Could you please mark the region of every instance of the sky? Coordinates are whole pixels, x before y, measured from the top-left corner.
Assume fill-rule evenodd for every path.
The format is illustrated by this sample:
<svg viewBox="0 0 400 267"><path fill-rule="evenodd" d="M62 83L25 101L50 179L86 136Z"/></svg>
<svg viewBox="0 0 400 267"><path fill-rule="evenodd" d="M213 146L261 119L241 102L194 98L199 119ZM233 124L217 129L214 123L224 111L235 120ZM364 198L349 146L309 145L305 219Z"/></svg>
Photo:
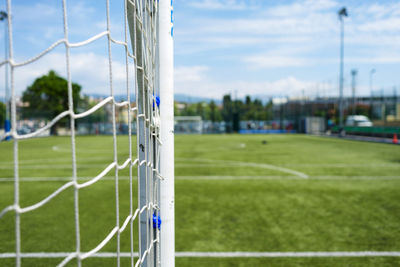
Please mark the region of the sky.
<svg viewBox="0 0 400 267"><path fill-rule="evenodd" d="M377 70L373 75L373 89L377 91L383 89L387 92L393 92L393 87L400 87L400 2L388 0L380 1L356 0L352 1L318 0L282 0L278 1L264 0L174 0L174 93L220 99L224 94L260 96L293 97L338 95L340 27L337 11L345 5L350 17L345 18L344 91L347 96L351 93L351 69L357 69L356 89L358 95L370 95L369 81L371 68ZM13 31L15 60L19 63L36 55L63 37L63 31L61 1L47 0L13 0ZM72 49L71 59L72 81L82 84L84 93L109 94L108 73L107 40L103 38L87 46ZM83 41L105 30L106 22L105 1L79 0L68 0L69 38L71 42ZM65 77L65 47L59 46L38 61L16 70L16 93L21 94L34 79L52 69ZM115 91L121 94L125 92L125 70L123 48L113 44L113 67ZM122 1L111 0L110 8L111 32L114 38L124 40ZM0 58L4 58L4 35L0 34ZM0 1L0 10L5 10L5 0ZM4 91L4 83L0 82L0 96ZM4 22L0 22L0 32L4 31ZM4 78L4 67L2 67L0 76Z"/></svg>

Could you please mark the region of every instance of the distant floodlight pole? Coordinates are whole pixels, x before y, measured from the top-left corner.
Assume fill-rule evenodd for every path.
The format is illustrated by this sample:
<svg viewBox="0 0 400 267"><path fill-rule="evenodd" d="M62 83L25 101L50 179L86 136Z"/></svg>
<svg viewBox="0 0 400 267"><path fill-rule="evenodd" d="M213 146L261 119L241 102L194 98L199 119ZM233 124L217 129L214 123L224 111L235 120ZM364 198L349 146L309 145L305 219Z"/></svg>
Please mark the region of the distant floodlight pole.
<svg viewBox="0 0 400 267"><path fill-rule="evenodd" d="M340 71L339 92L339 123L340 131L342 130L343 126L343 67L344 47L344 20L343 18L349 16L345 7L344 7L338 11L338 14L340 22L341 29L340 34Z"/></svg>
<svg viewBox="0 0 400 267"><path fill-rule="evenodd" d="M356 69L354 69L351 71L352 79L352 98L353 102L352 114L355 115L356 111L356 79L357 73L358 73Z"/></svg>
<svg viewBox="0 0 400 267"><path fill-rule="evenodd" d="M375 69L371 69L369 75L370 73L369 77L369 81L370 97L370 109L369 116L370 114L370 119L372 119L373 111L372 112L373 102L373 75L376 71Z"/></svg>
<svg viewBox="0 0 400 267"><path fill-rule="evenodd" d="M8 77L8 65L7 63L3 66L5 66L5 95L6 115L4 125L5 134L11 130L10 116L9 103ZM4 37L5 43L4 47L5 59L9 58L8 57L8 14L4 11L0 11L0 21L4 21L5 22L4 27ZM8 140L12 137L9 136L5 138Z"/></svg>

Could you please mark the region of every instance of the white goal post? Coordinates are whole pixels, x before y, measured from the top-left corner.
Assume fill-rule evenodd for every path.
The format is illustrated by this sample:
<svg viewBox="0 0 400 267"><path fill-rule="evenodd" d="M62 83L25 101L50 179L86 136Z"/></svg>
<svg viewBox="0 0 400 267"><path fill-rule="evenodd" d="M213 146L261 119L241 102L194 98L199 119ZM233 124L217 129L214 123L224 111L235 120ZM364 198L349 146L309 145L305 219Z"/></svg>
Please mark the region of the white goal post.
<svg viewBox="0 0 400 267"><path fill-rule="evenodd" d="M120 266L120 258L128 253L131 260L131 266L175 266L174 211L174 129L173 98L173 0L117 0L124 8L124 25L119 25L124 31L124 40L114 39L110 21L110 0L106 0L106 25L104 31L94 35L88 39L73 43L69 40L67 0L60 0L62 8L60 15L63 20L63 38L49 45L47 49L23 62L17 62L18 55L14 55L13 42L13 11L12 0L7 0L8 28L8 54L6 59L0 62L0 66L9 66L11 82L11 130L0 137L0 143L11 137L13 142L14 190L14 202L7 207L0 207L0 225L3 215L13 212L15 216L15 252L0 252L0 258L14 258L16 267L21 266L21 259L36 254L21 250L23 239L21 231L21 214L35 211L50 202L55 197L69 188L73 188L74 201L75 245L74 250L62 254L58 266L65 266L74 259L80 267L83 260L94 256L114 238L117 242L115 254L117 266ZM66 69L68 85L68 109L59 114L43 127L27 134L18 134L17 129L17 94L14 81L18 79L15 70L35 62L61 45L65 47L65 62L60 62ZM39 202L23 207L20 202L20 167L18 146L21 140L37 137L43 132L49 129L63 118L70 118L70 132L72 167L71 178L66 177L68 181ZM108 45L109 95L93 107L81 113L75 113L73 98L71 63L73 59L70 55L72 49L82 47L103 38ZM77 169L75 121L90 115L107 104L112 104L112 117L113 161L104 169L98 171L98 175L83 182L79 180ZM81 235L79 209L79 190L92 185L114 171L115 193L115 226L106 233L100 233L105 237L98 245L89 251L81 251ZM126 101L117 102L114 91L112 45L122 46L125 51ZM129 158L118 160L116 119L116 108L126 108L128 113ZM119 194L119 172L124 169L129 169L129 180L130 190L129 199L121 200ZM123 231L130 232L130 252L121 251L120 236ZM133 168L137 168L138 186L138 199L133 199ZM136 157L132 148L132 124L136 118L137 136ZM120 214L125 219L120 221L119 201L126 201L130 208L129 214ZM53 252L39 252L40 257L49 258L55 257ZM139 227L138 236L134 236L133 223L136 219ZM134 238L138 239L138 251L134 251ZM135 105L130 96L135 91ZM130 58L134 63L132 68L128 63Z"/></svg>
<svg viewBox="0 0 400 267"><path fill-rule="evenodd" d="M175 266L175 228L174 173L174 110L173 77L173 68L174 64L173 59L173 0L161 0L159 3L160 14L159 12L159 46L160 60L159 64L160 72L159 70L160 93L162 104L160 107L161 125L162 125L160 134L163 145L161 149L161 159L169 159L160 163L160 171L165 179L161 182L160 193L160 203L161 215L164 221L160 239L161 241L161 266L171 267Z"/></svg>

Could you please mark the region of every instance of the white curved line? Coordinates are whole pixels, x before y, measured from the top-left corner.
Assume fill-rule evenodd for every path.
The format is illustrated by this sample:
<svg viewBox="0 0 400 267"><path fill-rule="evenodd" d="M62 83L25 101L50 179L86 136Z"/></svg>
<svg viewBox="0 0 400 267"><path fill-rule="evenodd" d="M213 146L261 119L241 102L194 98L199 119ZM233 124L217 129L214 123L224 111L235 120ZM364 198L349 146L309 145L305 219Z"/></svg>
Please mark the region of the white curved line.
<svg viewBox="0 0 400 267"><path fill-rule="evenodd" d="M184 158L184 160L188 160L200 162L218 162L227 163L244 166L248 166L261 168L270 169L287 173L295 175L305 179L307 179L310 177L306 174L301 172L286 168L273 165L264 163L243 162L241 161L220 160L203 159L189 158L188 158Z"/></svg>
<svg viewBox="0 0 400 267"><path fill-rule="evenodd" d="M127 49L128 45L126 42L125 42L117 40L111 37L110 38L110 39L113 43L121 45L126 47Z"/></svg>
<svg viewBox="0 0 400 267"><path fill-rule="evenodd" d="M128 101L118 102L114 101L114 105L118 107L122 107L128 105L129 107L129 102Z"/></svg>
<svg viewBox="0 0 400 267"><path fill-rule="evenodd" d="M0 62L0 67L5 64L8 63L11 65L13 65L9 59L5 60Z"/></svg>
<svg viewBox="0 0 400 267"><path fill-rule="evenodd" d="M97 252L107 244L111 238L115 235L118 230L118 227L114 227L113 229L107 236L100 244L90 251L86 253L78 257L83 260L84 259L88 257L89 257Z"/></svg>
<svg viewBox="0 0 400 267"><path fill-rule="evenodd" d="M15 205L11 205L3 209L0 213L0 218L10 211L13 210L15 210Z"/></svg>
<svg viewBox="0 0 400 267"><path fill-rule="evenodd" d="M110 39L113 43L124 46L126 50L128 57L132 58L132 59L136 60L136 56L132 54L131 53L129 50L128 44L126 42L120 41L115 39L110 36Z"/></svg>
<svg viewBox="0 0 400 267"><path fill-rule="evenodd" d="M131 159L129 158L121 165L117 165L117 169L120 170L125 168L131 161Z"/></svg>
<svg viewBox="0 0 400 267"><path fill-rule="evenodd" d="M100 108L109 102L113 100L113 97L111 96L109 96L88 110L82 113L78 114L74 114L73 116L76 120L77 119L84 117L93 113Z"/></svg>
<svg viewBox="0 0 400 267"><path fill-rule="evenodd" d="M88 39L81 42L75 43L68 43L68 46L72 48L74 47L78 47L86 45L98 39L99 39L104 36L108 35L109 33L108 31L104 31Z"/></svg>
<svg viewBox="0 0 400 267"><path fill-rule="evenodd" d="M37 55L33 57L32 58L20 63L16 63L12 64L11 65L15 67L19 67L25 65L26 65L39 59L55 48L57 46L63 43L66 43L66 40L64 39L62 39L57 41L51 45L46 49Z"/></svg>
<svg viewBox="0 0 400 267"><path fill-rule="evenodd" d="M148 254L152 250L154 243L158 242L158 238L157 238L153 240L148 248L148 249L145 250L141 258L136 262L135 267L137 267L142 264L144 260Z"/></svg>
<svg viewBox="0 0 400 267"><path fill-rule="evenodd" d="M21 213L25 213L33 210L39 208L48 202L53 198L66 189L74 185L74 182L72 181L65 184L59 188L47 197L41 201L33 205L23 208L17 209L17 212Z"/></svg>
<svg viewBox="0 0 400 267"><path fill-rule="evenodd" d="M257 163L253 163L249 162L244 164L239 162L236 163L242 164L246 166L249 166L261 168L265 168L279 171L284 172L298 176L306 179L310 177L307 174L297 171L286 168L273 165L269 164L261 163L263 164ZM231 162L234 163L234 162L235 161Z"/></svg>
<svg viewBox="0 0 400 267"><path fill-rule="evenodd" d="M76 184L76 188L80 189L91 185L95 183L103 177L113 168L117 165L114 161L113 163L109 164L101 173L92 179L87 182L80 184Z"/></svg>
<svg viewBox="0 0 400 267"><path fill-rule="evenodd" d="M132 217L132 215L129 215L125 220L123 224L118 231L120 233L122 233L123 232L130 221Z"/></svg>
<svg viewBox="0 0 400 267"><path fill-rule="evenodd" d="M66 265L69 261L76 257L77 253L74 252L74 253L69 254L61 263L56 266L58 267L62 267Z"/></svg>
<svg viewBox="0 0 400 267"><path fill-rule="evenodd" d="M23 135L13 134L13 136L14 138L19 140L21 139L25 139L33 137L38 135L46 130L50 128L58 121L64 117L72 113L68 110L66 111L65 111L56 116L53 120L42 128L41 128L34 132L27 134Z"/></svg>
<svg viewBox="0 0 400 267"><path fill-rule="evenodd" d="M0 141L2 141L6 139L7 137L12 136L12 133L10 132L8 132L0 136Z"/></svg>
<svg viewBox="0 0 400 267"><path fill-rule="evenodd" d="M165 177L162 176L157 169L152 169L153 171L156 175L157 176L158 176L160 180L165 180Z"/></svg>
<svg viewBox="0 0 400 267"><path fill-rule="evenodd" d="M141 211L138 209L137 208L131 219L131 221L134 221L139 213Z"/></svg>

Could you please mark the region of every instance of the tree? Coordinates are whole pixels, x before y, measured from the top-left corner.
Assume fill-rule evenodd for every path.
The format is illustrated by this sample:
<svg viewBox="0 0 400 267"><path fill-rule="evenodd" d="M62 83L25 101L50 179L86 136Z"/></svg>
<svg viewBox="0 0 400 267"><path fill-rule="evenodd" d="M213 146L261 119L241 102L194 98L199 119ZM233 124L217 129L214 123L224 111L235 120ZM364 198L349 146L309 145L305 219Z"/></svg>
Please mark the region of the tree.
<svg viewBox="0 0 400 267"><path fill-rule="evenodd" d="M6 105L4 103L0 102L0 128L3 128L5 120L6 114Z"/></svg>
<svg viewBox="0 0 400 267"><path fill-rule="evenodd" d="M233 112L233 107L231 97L230 95L224 95L223 98L223 105L222 114L223 118L227 125L226 126L226 130L228 133L232 131Z"/></svg>
<svg viewBox="0 0 400 267"><path fill-rule="evenodd" d="M213 122L217 121L218 118L216 117L218 116L217 113L218 112L217 107L214 101L212 100L209 105L210 111L209 115L209 119Z"/></svg>
<svg viewBox="0 0 400 267"><path fill-rule="evenodd" d="M197 102L196 109L196 113L197 115L202 117L203 120L205 117L203 105L206 103L200 102L198 104Z"/></svg>
<svg viewBox="0 0 400 267"><path fill-rule="evenodd" d="M54 70L50 70L48 74L38 78L24 91L22 100L28 104L23 110L23 116L31 118L42 118L50 120L62 112L68 109L68 84L67 80L58 75ZM73 97L74 113L80 100L81 85L72 82L72 91ZM51 134L57 134L57 122L51 129ZM64 118L64 123L68 120Z"/></svg>

